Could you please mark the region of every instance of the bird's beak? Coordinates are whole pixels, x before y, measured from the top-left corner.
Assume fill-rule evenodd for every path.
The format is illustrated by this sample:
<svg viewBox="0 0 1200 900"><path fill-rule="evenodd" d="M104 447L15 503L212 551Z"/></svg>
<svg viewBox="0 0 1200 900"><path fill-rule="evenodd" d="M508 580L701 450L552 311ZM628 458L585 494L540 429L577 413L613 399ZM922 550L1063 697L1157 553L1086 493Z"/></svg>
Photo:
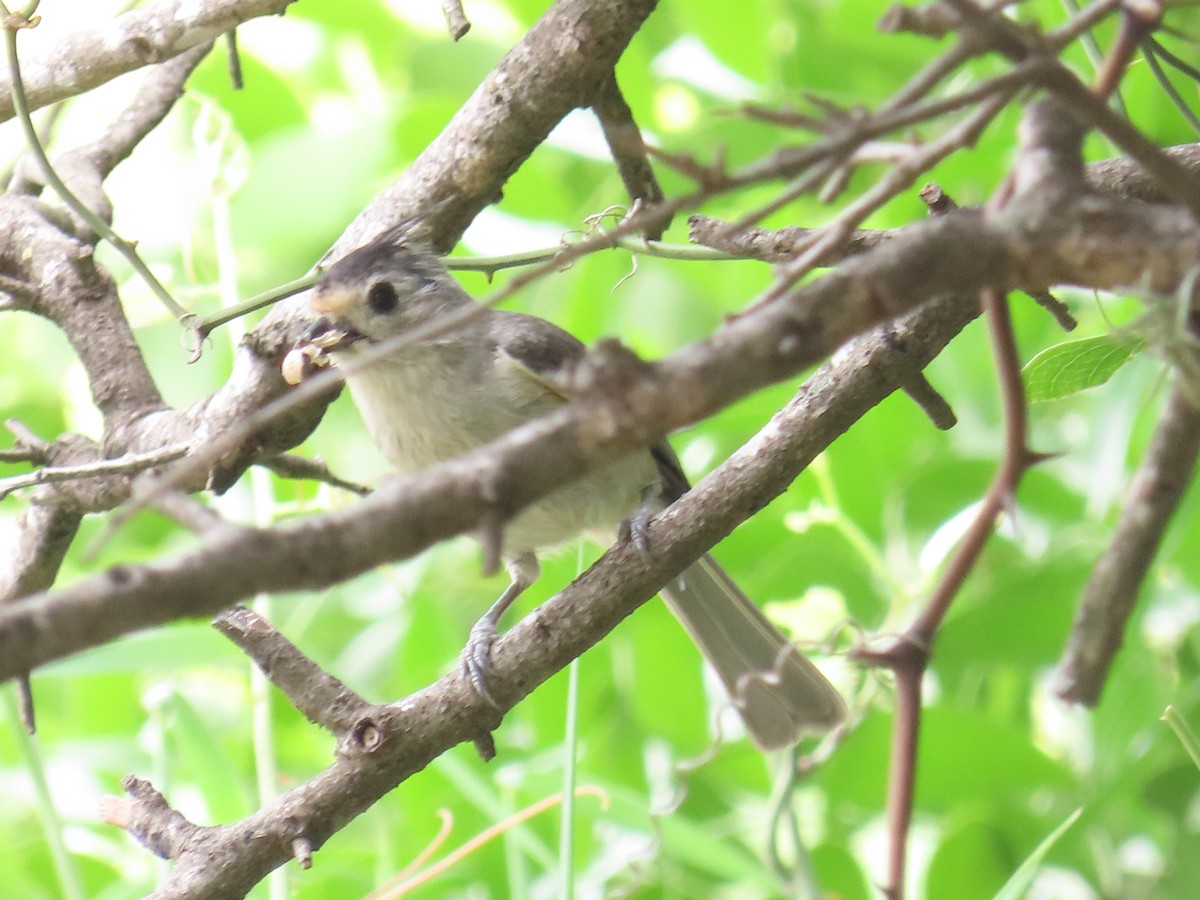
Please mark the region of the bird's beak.
<svg viewBox="0 0 1200 900"><path fill-rule="evenodd" d="M356 292L334 284L318 284L309 297L309 305L318 315L332 320L344 319L358 301L358 296Z"/></svg>
<svg viewBox="0 0 1200 900"><path fill-rule="evenodd" d="M282 374L287 383L295 385L311 375L318 369L328 366L331 361L329 354L346 348L364 338L358 331L322 315L306 329L285 357L282 366Z"/></svg>
<svg viewBox="0 0 1200 900"><path fill-rule="evenodd" d="M325 316L321 316L308 327L301 335L297 342L296 346L312 345L324 351L336 351L362 337L359 333L344 325Z"/></svg>

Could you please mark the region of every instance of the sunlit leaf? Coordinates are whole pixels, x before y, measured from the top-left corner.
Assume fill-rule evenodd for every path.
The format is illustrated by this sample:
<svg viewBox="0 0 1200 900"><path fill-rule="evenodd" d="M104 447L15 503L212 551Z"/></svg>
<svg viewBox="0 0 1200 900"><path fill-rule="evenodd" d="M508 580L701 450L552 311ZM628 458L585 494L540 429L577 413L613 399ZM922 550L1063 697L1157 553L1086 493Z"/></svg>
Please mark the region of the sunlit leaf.
<svg viewBox="0 0 1200 900"><path fill-rule="evenodd" d="M1028 400L1032 402L1055 400L1104 384L1144 345L1137 337L1105 335L1079 340L1060 343L1039 353L1024 366L1023 372Z"/></svg>

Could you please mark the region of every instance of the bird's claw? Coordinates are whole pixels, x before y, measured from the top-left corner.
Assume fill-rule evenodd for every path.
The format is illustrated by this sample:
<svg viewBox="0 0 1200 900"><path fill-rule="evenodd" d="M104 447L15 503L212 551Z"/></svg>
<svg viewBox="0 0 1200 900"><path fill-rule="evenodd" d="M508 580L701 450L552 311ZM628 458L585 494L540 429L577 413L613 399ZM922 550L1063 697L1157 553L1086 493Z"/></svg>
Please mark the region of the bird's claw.
<svg viewBox="0 0 1200 900"><path fill-rule="evenodd" d="M649 555L651 546L648 531L648 527L653 515L648 510L637 512L629 518L622 520L618 528L618 539L623 542L631 540L640 552L644 555Z"/></svg>
<svg viewBox="0 0 1200 900"><path fill-rule="evenodd" d="M497 709L501 708L489 689L488 684L492 674L492 661L491 656L492 648L498 637L495 625L486 620L481 620L472 627L467 643L461 654L461 665L477 695L488 704Z"/></svg>

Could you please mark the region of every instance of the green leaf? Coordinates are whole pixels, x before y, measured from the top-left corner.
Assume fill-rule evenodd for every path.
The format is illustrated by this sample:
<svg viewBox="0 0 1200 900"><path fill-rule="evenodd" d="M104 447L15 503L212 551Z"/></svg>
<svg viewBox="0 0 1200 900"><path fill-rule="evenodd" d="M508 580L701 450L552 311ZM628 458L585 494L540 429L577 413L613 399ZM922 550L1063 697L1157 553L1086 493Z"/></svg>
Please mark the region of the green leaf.
<svg viewBox="0 0 1200 900"><path fill-rule="evenodd" d="M1144 341L1136 337L1106 335L1061 343L1039 353L1024 367L1023 374L1029 401L1038 402L1059 399L1102 384L1109 380L1116 371L1144 346Z"/></svg>
<svg viewBox="0 0 1200 900"><path fill-rule="evenodd" d="M1185 719L1174 707L1169 705L1164 712L1161 718L1171 727L1194 763L1200 769L1200 740Z"/></svg>
<svg viewBox="0 0 1200 900"><path fill-rule="evenodd" d="M996 895L995 900L1018 900L1024 896L1044 858L1053 846L1080 817L1083 811L1081 807L1072 813L1052 832L1046 837L1022 864Z"/></svg>

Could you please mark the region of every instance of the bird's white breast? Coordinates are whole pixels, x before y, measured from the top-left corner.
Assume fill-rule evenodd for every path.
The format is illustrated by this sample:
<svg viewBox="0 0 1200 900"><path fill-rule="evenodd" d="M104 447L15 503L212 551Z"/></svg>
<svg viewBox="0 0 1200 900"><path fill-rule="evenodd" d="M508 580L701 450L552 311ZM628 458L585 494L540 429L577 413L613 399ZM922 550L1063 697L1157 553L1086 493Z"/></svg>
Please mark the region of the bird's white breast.
<svg viewBox="0 0 1200 900"><path fill-rule="evenodd" d="M548 411L564 401L549 397L544 404L512 403L510 393L516 391L527 401L528 384L506 381L525 377L488 364L477 368L461 356L456 344L418 345L346 379L351 394L378 449L400 474L413 474L488 443L527 421L531 415ZM646 488L658 480L650 454L640 450L554 492L524 510L506 525L503 542L506 557L561 544L584 532L607 531L637 510ZM492 380L487 386L478 384L480 377Z"/></svg>

